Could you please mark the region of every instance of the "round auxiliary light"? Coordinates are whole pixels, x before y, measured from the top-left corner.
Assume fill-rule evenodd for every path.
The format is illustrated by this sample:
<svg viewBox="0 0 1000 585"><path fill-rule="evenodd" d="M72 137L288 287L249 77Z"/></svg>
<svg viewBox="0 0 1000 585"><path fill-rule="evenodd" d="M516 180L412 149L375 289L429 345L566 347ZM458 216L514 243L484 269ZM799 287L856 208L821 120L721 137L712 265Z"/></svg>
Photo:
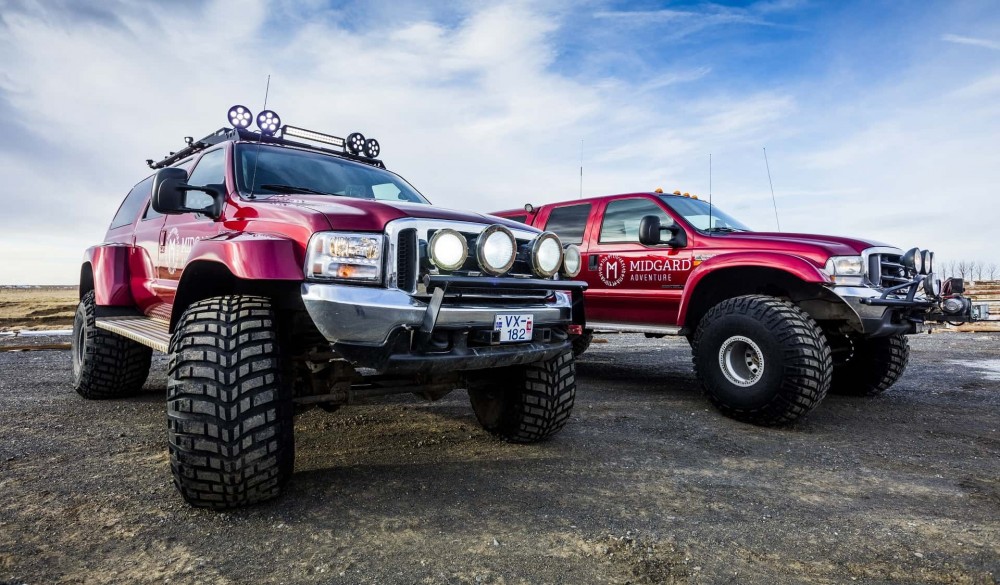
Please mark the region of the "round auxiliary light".
<svg viewBox="0 0 1000 585"><path fill-rule="evenodd" d="M348 135L346 142L346 147L349 152L356 155L361 153L365 147L366 141L364 135L358 132L355 132Z"/></svg>
<svg viewBox="0 0 1000 585"><path fill-rule="evenodd" d="M935 274L931 272L925 278L923 284L924 291L927 296L936 298L936 297L940 296L942 283L937 279Z"/></svg>
<svg viewBox="0 0 1000 585"><path fill-rule="evenodd" d="M929 274L933 272L934 253L925 249L922 253L923 271L924 274Z"/></svg>
<svg viewBox="0 0 1000 585"><path fill-rule="evenodd" d="M513 265L516 257L517 250L516 241L511 231L500 225L491 225L483 230L477 238L476 243L477 260L482 270L492 275L500 275L507 272Z"/></svg>
<svg viewBox="0 0 1000 585"><path fill-rule="evenodd" d="M263 134L268 135L274 135L281 126L281 121L279 115L271 110L264 110L257 115L257 124Z"/></svg>
<svg viewBox="0 0 1000 585"><path fill-rule="evenodd" d="M429 242L429 252L432 263L439 268L445 270L455 270L461 267L468 257L468 245L465 237L457 231L450 229L442 229L435 232Z"/></svg>
<svg viewBox="0 0 1000 585"><path fill-rule="evenodd" d="M922 256L919 248L913 248L904 253L901 258L900 262L906 269L917 272L919 273L922 267Z"/></svg>
<svg viewBox="0 0 1000 585"><path fill-rule="evenodd" d="M253 114L247 107L240 105L234 105L229 109L228 118L231 125L235 128L245 128L249 127L253 118Z"/></svg>
<svg viewBox="0 0 1000 585"><path fill-rule="evenodd" d="M370 137L365 143L364 148L364 153L366 157L373 158L377 158L380 153L380 145L378 141Z"/></svg>
<svg viewBox="0 0 1000 585"><path fill-rule="evenodd" d="M576 245L570 244L565 249L563 255L563 270L567 277L574 278L580 273L582 266L582 257L579 249Z"/></svg>
<svg viewBox="0 0 1000 585"><path fill-rule="evenodd" d="M533 272L540 277L547 278L552 276L558 271L563 259L563 251L561 243L557 235L551 232L544 232L537 237L534 242L531 249L531 260Z"/></svg>

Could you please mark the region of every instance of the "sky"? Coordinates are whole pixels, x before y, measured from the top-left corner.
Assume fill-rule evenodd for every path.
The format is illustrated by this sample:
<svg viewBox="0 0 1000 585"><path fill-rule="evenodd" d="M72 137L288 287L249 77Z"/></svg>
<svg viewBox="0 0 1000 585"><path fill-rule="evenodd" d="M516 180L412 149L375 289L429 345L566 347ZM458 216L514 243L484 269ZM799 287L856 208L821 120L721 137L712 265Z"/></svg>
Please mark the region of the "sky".
<svg viewBox="0 0 1000 585"><path fill-rule="evenodd" d="M488 212L579 197L582 159L584 196L665 189L708 196L710 184L714 204L759 230L775 230L776 220L763 152L766 147L780 228L786 231L854 236L936 251L939 259L1000 262L996 227L1000 194L1000 5L995 1L871 1L765 0L737 3L576 1L492 2L227 0L170 3L0 0L0 284L76 284L84 249L99 242L128 189L151 173L143 161L181 148L183 136L203 137L226 124L226 110L235 103L262 110L267 76L271 75L268 105L288 123L341 136L358 130L382 143L382 159L437 205Z"/></svg>

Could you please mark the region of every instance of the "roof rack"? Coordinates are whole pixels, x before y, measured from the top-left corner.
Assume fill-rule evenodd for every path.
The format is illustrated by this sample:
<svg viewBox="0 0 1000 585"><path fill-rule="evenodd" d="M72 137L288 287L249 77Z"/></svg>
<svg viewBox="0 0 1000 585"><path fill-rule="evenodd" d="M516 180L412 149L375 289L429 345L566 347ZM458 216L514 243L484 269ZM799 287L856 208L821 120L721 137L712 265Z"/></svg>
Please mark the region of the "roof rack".
<svg viewBox="0 0 1000 585"><path fill-rule="evenodd" d="M260 132L251 131L247 127L252 114L244 106L233 106L228 114L233 128L222 128L200 140L194 141L192 137L185 137L186 146L178 151L170 153L160 161L146 160L147 165L152 169L168 167L211 146L228 141L241 141L271 144L301 148L333 155L380 168L385 169L383 162L376 158L380 152L379 142L373 139L365 139L363 135L356 132L349 135L346 139L289 125L278 126L280 119L273 111L266 110L259 115L258 124L261 128ZM336 150L304 142L289 140L288 136L341 148Z"/></svg>

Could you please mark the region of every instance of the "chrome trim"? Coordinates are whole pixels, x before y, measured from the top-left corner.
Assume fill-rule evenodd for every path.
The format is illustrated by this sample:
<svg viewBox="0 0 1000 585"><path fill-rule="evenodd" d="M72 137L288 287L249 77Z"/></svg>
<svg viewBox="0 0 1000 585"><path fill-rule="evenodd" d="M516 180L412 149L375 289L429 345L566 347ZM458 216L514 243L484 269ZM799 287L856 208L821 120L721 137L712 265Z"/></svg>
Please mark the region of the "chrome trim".
<svg viewBox="0 0 1000 585"><path fill-rule="evenodd" d="M671 326L663 326L643 325L619 323L608 322L588 321L586 325L586 329L591 329L597 332L630 333L648 333L662 335L677 335L681 332L681 327Z"/></svg>
<svg viewBox="0 0 1000 585"><path fill-rule="evenodd" d="M301 293L306 309L315 325L329 342L379 346L386 344L390 332L401 327L408 330L420 329L429 304L400 290L333 284L303 283ZM557 290L554 300L542 303L520 304L515 306L469 303L446 304L441 306L434 329L459 329L473 327L492 328L497 314L533 314L536 325L560 325L568 323L572 316L572 296Z"/></svg>

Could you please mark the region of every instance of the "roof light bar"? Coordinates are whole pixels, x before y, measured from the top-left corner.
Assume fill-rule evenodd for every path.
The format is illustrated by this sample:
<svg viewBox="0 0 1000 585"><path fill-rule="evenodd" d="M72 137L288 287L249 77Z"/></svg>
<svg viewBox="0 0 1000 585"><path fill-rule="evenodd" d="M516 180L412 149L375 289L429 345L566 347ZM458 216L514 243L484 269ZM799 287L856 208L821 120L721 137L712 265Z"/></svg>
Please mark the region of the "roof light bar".
<svg viewBox="0 0 1000 585"><path fill-rule="evenodd" d="M345 140L342 138L313 131L288 125L282 126L282 137L295 137L331 145L338 147L345 147Z"/></svg>

